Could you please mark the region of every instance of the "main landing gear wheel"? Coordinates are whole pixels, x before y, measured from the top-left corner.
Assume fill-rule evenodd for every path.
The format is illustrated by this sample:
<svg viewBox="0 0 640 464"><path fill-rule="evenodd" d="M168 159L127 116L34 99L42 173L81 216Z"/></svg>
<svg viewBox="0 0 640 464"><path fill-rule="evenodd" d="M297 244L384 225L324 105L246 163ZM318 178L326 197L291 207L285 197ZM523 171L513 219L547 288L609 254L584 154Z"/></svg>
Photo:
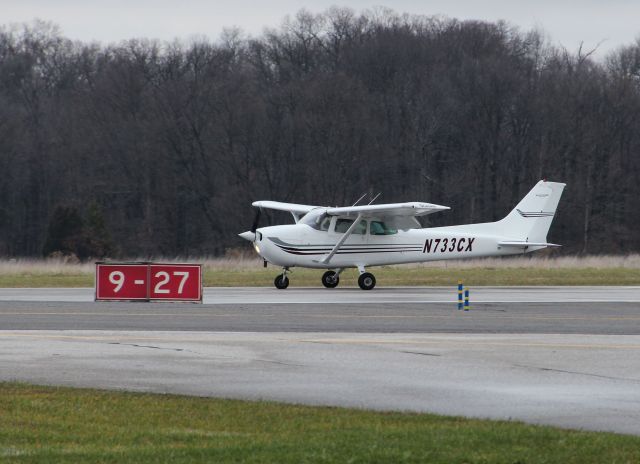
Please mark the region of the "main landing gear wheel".
<svg viewBox="0 0 640 464"><path fill-rule="evenodd" d="M323 274L322 279L322 284L327 288L335 288L339 283L339 276L337 272L333 271L328 271Z"/></svg>
<svg viewBox="0 0 640 464"><path fill-rule="evenodd" d="M364 290L370 290L374 288L376 284L376 280L372 273L365 272L360 275L358 279L358 283L361 289Z"/></svg>
<svg viewBox="0 0 640 464"><path fill-rule="evenodd" d="M274 283L275 287L279 289L285 289L287 288L289 284L289 280L287 276L282 274L275 277Z"/></svg>

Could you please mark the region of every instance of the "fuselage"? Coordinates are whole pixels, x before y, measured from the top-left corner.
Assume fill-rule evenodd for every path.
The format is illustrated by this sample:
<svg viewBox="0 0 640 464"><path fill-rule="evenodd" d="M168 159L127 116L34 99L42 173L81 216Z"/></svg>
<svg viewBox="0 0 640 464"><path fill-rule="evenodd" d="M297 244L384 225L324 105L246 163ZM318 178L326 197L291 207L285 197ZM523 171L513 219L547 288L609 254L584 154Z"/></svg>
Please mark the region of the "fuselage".
<svg viewBox="0 0 640 464"><path fill-rule="evenodd" d="M285 267L303 267L325 269L410 263L451 259L522 254L523 248L501 247L498 242L511 238L488 233L484 224L477 224L458 226L399 230L376 227L382 221L370 220L364 221L363 227L349 236L328 263L322 262L342 237L343 233L338 230L342 218L336 217L331 222L326 230L318 230L306 224L294 224L258 228L254 248L267 261L275 265ZM542 247L533 247L524 248L524 252L534 251Z"/></svg>

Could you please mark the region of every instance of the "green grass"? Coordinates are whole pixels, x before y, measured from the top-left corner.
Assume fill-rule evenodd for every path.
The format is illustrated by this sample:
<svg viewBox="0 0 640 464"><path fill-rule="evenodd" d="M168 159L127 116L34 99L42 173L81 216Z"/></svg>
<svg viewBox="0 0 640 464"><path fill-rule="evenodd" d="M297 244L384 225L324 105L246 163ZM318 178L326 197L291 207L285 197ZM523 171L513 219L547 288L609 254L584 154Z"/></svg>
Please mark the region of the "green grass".
<svg viewBox="0 0 640 464"><path fill-rule="evenodd" d="M416 285L437 286L445 286L456 285L459 279L464 280L465 284L472 286L511 285L640 285L640 269L618 268L566 268L550 269L533 267L529 268L484 268L480 267L444 268L388 266L368 269L375 275L379 286L412 286ZM267 269L219 270L205 270L204 286L272 286L275 275L281 270L271 267ZM322 270L299 269L294 268L290 276L291 286L319 286ZM341 285L353 286L357 285L357 270L347 269L341 275Z"/></svg>
<svg viewBox="0 0 640 464"><path fill-rule="evenodd" d="M616 267L610 268L558 268L524 267L520 268L506 267L394 267L369 268L375 274L379 286L425 285L430 286L442 286L455 285L460 278L469 286L492 285L640 285L640 269ZM30 271L0 274L0 287L7 288L46 287L94 287L94 276L92 272L62 272ZM272 266L266 269L260 267L252 268L240 267L236 270L204 267L204 286L272 286L275 275L282 271ZM310 286L319 286L321 276L323 271L298 268L294 268L290 277L291 287ZM341 286L357 286L357 271L349 268L341 274Z"/></svg>
<svg viewBox="0 0 640 464"><path fill-rule="evenodd" d="M13 383L0 383L0 461L8 463L146 463L239 462L262 463L529 463L640 463L640 437L600 433L574 431L510 422L477 420L421 414L373 412L349 409L288 405L266 402L249 402L168 395L139 394L79 389L32 386Z"/></svg>
<svg viewBox="0 0 640 464"><path fill-rule="evenodd" d="M35 288L44 287L48 288L53 287L94 287L94 275L91 273L59 273L37 272L16 272L18 273L0 274L0 288Z"/></svg>

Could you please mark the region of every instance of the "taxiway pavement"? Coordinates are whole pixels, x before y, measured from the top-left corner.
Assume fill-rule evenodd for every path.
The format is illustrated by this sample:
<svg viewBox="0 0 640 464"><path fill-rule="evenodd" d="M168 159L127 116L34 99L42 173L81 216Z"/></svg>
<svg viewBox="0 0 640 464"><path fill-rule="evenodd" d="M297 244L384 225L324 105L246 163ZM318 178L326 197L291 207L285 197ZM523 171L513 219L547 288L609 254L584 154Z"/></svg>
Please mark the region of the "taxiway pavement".
<svg viewBox="0 0 640 464"><path fill-rule="evenodd" d="M93 302L92 289L0 289L0 380L17 380L38 383L269 400L382 409L406 410L505 419L578 428L640 434L640 287L521 287L472 289L472 310L456 311L456 288L380 288L367 293L354 288L277 290L272 288L206 289L204 304L136 303Z"/></svg>
<svg viewBox="0 0 640 464"><path fill-rule="evenodd" d="M253 304L354 303L449 303L457 299L457 287L388 287L380 286L371 291L363 291L356 287L339 287L335 289L327 289L320 287L296 287L280 290L270 287L209 287L204 289L203 304ZM480 303L518 303L617 302L640 303L640 287L618 287L548 286L492 287L471 287L471 300ZM94 290L90 288L1 288L0 293L0 301L87 302L94 301Z"/></svg>
<svg viewBox="0 0 640 464"><path fill-rule="evenodd" d="M575 428L640 434L640 336L422 334L250 333L218 332L0 331L0 375L3 380L18 380L35 383L251 399L265 399L296 403L358 407L371 409L416 411L499 419L510 419Z"/></svg>

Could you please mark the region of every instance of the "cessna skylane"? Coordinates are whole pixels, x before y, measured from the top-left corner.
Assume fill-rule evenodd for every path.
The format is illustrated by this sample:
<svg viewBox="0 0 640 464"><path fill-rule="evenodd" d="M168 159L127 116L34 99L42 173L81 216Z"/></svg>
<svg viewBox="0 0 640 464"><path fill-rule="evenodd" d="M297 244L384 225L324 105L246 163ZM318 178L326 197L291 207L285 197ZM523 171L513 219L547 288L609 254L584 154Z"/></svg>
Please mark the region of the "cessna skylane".
<svg viewBox="0 0 640 464"><path fill-rule="evenodd" d="M340 273L346 268L357 268L359 272L358 284L362 290L371 290L377 285L374 275L366 271L366 267L428 261L522 254L560 245L547 243L547 234L556 211L565 184L541 180L507 216L495 222L439 227L423 228L416 218L451 208L429 203L417 202L337 207L316 206L268 201L256 201L251 205L258 208L252 229L238 235L252 243L257 253L267 262L283 268L283 272L275 277L274 285L280 290L289 286L288 271L295 266L328 270L322 275L322 284L329 289L338 286ZM261 209L269 209L290 212L293 216L295 224L257 228Z"/></svg>

